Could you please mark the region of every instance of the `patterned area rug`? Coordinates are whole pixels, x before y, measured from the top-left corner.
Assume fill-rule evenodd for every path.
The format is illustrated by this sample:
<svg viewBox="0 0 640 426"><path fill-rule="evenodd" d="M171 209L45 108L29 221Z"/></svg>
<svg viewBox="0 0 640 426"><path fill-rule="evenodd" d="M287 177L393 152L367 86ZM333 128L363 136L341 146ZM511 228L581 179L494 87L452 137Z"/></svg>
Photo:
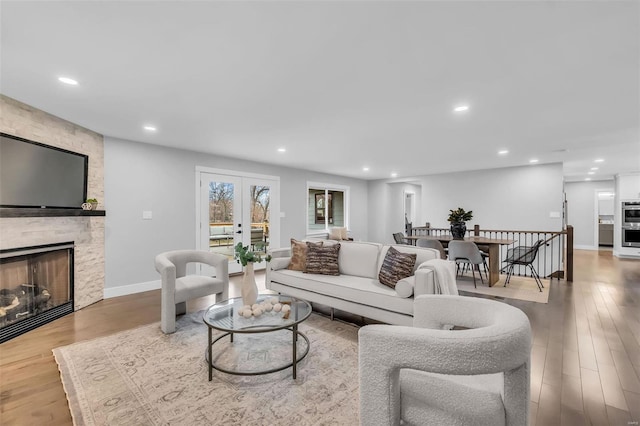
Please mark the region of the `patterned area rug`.
<svg viewBox="0 0 640 426"><path fill-rule="evenodd" d="M299 326L299 330L306 334L311 343L309 354L298 365L298 379L292 380L291 368L263 376L233 376L214 370L213 381L208 382L208 368L204 358L207 339L207 330L201 312L183 316L178 320L176 334L164 335L157 323L109 336L54 349L54 355L57 361L75 425L285 425L333 425L358 424L358 370L357 327L314 314ZM268 367L282 356L291 356L291 333L263 333L264 339L243 340L236 333L237 349L213 358L245 367L262 363Z"/></svg>
<svg viewBox="0 0 640 426"><path fill-rule="evenodd" d="M473 279L470 274L466 274L470 276L457 277L457 282L458 290L471 293L488 295L500 298L507 298L547 304L549 297L549 289L552 281L548 279L541 280L544 287L542 292L540 292L533 278L525 277L513 276L508 285L504 287L506 275L501 275L499 280L493 287L488 287L486 283L482 284L476 274L477 283L476 281L477 288L474 288Z"/></svg>

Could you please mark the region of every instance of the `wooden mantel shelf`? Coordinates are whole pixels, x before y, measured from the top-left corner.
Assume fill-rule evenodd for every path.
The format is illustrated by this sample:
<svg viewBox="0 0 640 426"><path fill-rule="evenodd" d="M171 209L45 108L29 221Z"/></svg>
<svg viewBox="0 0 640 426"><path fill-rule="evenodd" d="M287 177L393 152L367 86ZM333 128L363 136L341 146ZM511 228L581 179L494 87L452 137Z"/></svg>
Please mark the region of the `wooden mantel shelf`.
<svg viewBox="0 0 640 426"><path fill-rule="evenodd" d="M75 216L106 216L106 210L92 210L74 209L52 208L0 208L0 217L8 218L31 217L52 217Z"/></svg>

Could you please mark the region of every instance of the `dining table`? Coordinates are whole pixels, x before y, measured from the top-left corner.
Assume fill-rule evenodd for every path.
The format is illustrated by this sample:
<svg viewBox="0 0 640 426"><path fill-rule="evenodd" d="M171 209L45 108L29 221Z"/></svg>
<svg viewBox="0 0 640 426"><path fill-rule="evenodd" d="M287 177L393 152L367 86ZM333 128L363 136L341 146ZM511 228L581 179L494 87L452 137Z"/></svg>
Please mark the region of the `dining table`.
<svg viewBox="0 0 640 426"><path fill-rule="evenodd" d="M488 264L488 286L494 286L499 280L500 270L499 247L502 245L511 245L516 241L512 239L496 238L480 236L468 236L463 239L457 239L460 241L470 241L475 243L482 249L486 247L489 261ZM408 236L404 238L415 245L419 239L436 240L440 241L444 247L447 247L448 243L455 239L450 235L435 236L431 235L432 236Z"/></svg>

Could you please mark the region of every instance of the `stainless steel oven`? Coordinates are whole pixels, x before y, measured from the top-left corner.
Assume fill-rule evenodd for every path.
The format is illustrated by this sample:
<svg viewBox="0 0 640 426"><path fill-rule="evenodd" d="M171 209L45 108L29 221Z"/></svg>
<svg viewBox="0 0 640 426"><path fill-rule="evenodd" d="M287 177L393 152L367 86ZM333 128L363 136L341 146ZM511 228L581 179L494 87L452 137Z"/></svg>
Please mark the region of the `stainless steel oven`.
<svg viewBox="0 0 640 426"><path fill-rule="evenodd" d="M622 247L640 247L640 227L636 226L622 226Z"/></svg>
<svg viewBox="0 0 640 426"><path fill-rule="evenodd" d="M622 203L622 226L627 227L640 226L640 201L628 201Z"/></svg>

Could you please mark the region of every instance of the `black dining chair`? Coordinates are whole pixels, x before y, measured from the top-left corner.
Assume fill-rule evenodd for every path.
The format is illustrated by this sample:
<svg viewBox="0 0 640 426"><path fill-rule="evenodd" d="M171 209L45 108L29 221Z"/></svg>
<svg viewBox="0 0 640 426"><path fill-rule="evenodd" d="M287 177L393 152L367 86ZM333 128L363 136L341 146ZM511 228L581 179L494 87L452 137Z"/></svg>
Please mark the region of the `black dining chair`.
<svg viewBox="0 0 640 426"><path fill-rule="evenodd" d="M532 246L519 246L514 248L508 249L504 262L508 264L507 269L507 277L505 281L504 288L509 283L515 267L517 265L525 266L525 271L527 266L529 267L538 287L541 293L544 287L539 275L533 266L533 264L539 249L545 242L544 240L539 240Z"/></svg>
<svg viewBox="0 0 640 426"><path fill-rule="evenodd" d="M407 240L405 238L404 234L400 232L396 233L393 233L394 241L395 239L396 244L407 244Z"/></svg>

